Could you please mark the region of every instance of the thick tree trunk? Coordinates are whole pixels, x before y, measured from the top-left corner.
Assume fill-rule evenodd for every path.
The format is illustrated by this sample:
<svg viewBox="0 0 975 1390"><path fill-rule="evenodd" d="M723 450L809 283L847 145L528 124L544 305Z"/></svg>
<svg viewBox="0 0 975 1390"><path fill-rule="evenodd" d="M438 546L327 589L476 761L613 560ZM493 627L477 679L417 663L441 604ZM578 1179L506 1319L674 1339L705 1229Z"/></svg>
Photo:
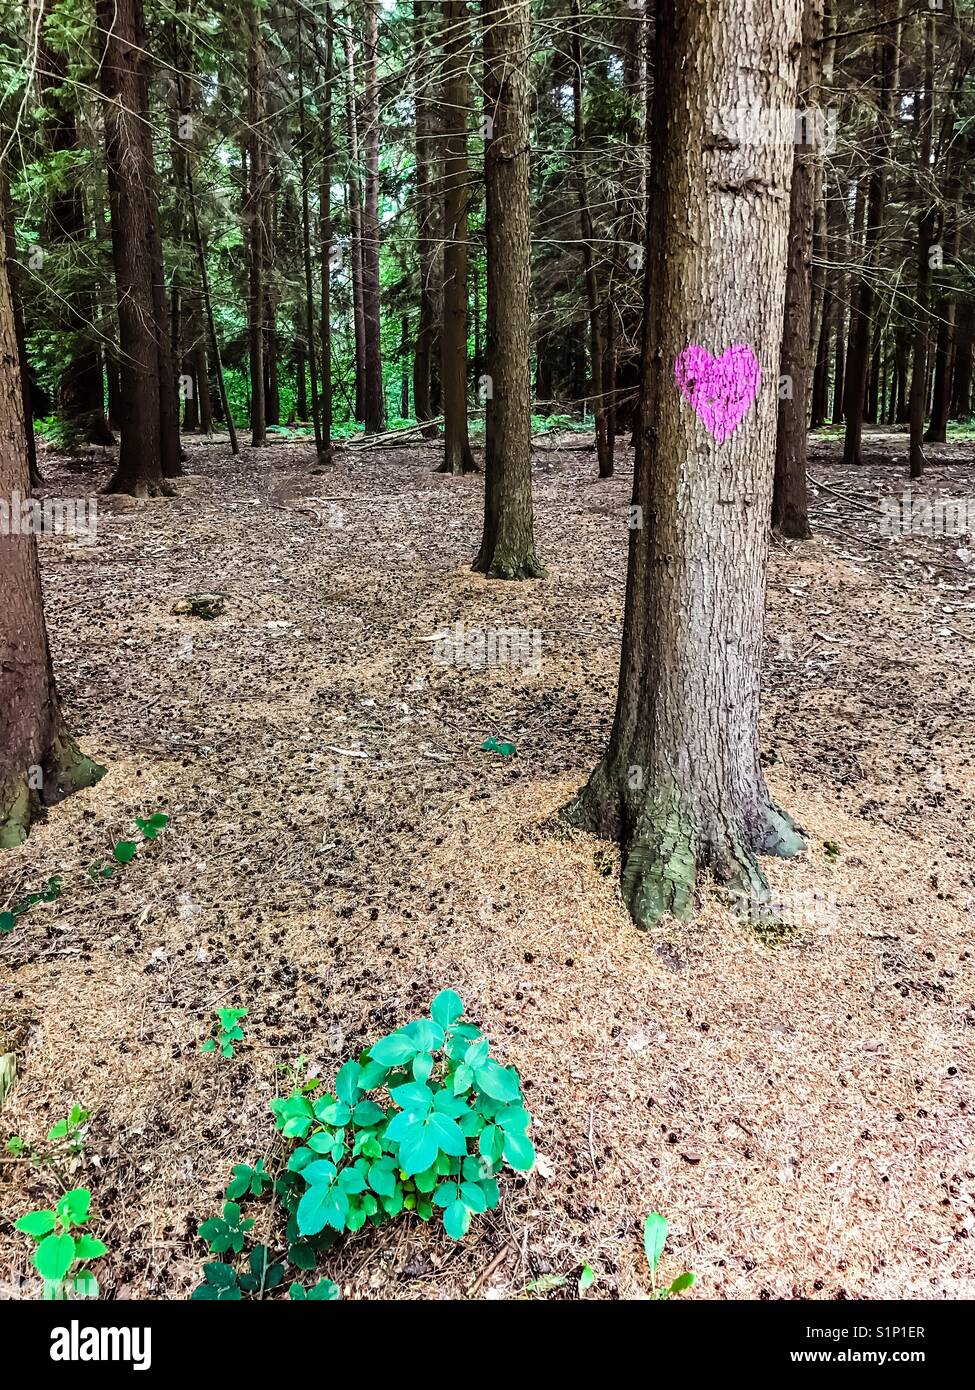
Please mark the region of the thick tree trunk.
<svg viewBox="0 0 975 1390"><path fill-rule="evenodd" d="M380 122L377 65L379 0L365 0L366 22L364 49L364 111L365 193L363 215L363 313L365 341L363 414L366 432L379 433L386 428L386 413L381 346L380 230L379 207L379 128Z"/></svg>
<svg viewBox="0 0 975 1390"><path fill-rule="evenodd" d="M17 498L26 499L31 492L13 311L8 280L5 221L0 217L0 498L8 509L7 525L0 532L0 708L0 850L22 843L42 804L51 804L72 791L94 784L105 770L84 756L68 733L59 706L45 627L36 535L21 528Z"/></svg>
<svg viewBox="0 0 975 1390"><path fill-rule="evenodd" d="M522 579L544 574L535 551L531 481L530 272L530 0L482 0L486 104L493 117L493 130L485 145L487 269L487 371L492 390L486 401L485 506L482 543L473 568L495 578Z"/></svg>
<svg viewBox="0 0 975 1390"><path fill-rule="evenodd" d="M104 412L103 381L98 342L92 331L94 296L88 290L75 292L61 300L60 328L72 335L71 357L57 385L56 406L69 446L82 441L105 446L115 443ZM67 106L62 94L67 75L65 58L42 41L38 60L38 85L45 107L50 114L49 137L52 154L73 154L80 146L77 118ZM73 173L54 191L44 229L47 246L86 255L88 236L82 180Z"/></svg>
<svg viewBox="0 0 975 1390"><path fill-rule="evenodd" d="M153 158L146 69L148 60L141 0L98 0L97 15L102 46L99 65L105 132L105 141L119 325L119 424L121 438L117 468L107 490L143 496L172 492L167 477L179 472L178 424L173 441L176 401L162 263L157 190Z"/></svg>
<svg viewBox="0 0 975 1390"><path fill-rule="evenodd" d="M789 242L780 373L785 388L778 404L777 433L771 525L784 536L795 539L809 538L806 472L809 406L813 365L812 336L812 264L814 223L821 162L819 87L821 74L820 47L823 31L825 0L805 0L802 31L802 52L799 81L799 106L807 115L806 143L796 145L790 208Z"/></svg>
<svg viewBox="0 0 975 1390"><path fill-rule="evenodd" d="M307 134L306 124L301 9L295 8L298 42L300 162L302 218L302 245L305 282L305 330L310 376L313 428L317 455L320 461L327 461L319 409L318 382L315 337L315 314L311 246L311 227L308 179ZM303 386L305 352L301 356L302 381ZM303 405L303 419L307 419L307 401Z"/></svg>
<svg viewBox="0 0 975 1390"><path fill-rule="evenodd" d="M468 220L469 182L467 121L469 100L469 27L466 0L442 0L443 58L444 235L443 322L441 336L441 377L444 423L444 459L438 471L463 473L476 470L469 443L467 392L468 349Z"/></svg>
<svg viewBox="0 0 975 1390"><path fill-rule="evenodd" d="M706 868L752 903L769 895L756 854L793 854L803 845L791 821L770 800L759 761L759 687L777 403L780 329L784 304L792 147L767 130L744 142L732 125L735 112L795 107L801 0L754 8L741 0L661 0L657 22L656 73L681 74L681 81L656 83L654 120L657 148L650 202L642 390L633 497L644 525L631 533L619 696L609 749L568 814L578 823L623 845L622 893L637 923L649 926L665 913L690 914L697 875Z"/></svg>

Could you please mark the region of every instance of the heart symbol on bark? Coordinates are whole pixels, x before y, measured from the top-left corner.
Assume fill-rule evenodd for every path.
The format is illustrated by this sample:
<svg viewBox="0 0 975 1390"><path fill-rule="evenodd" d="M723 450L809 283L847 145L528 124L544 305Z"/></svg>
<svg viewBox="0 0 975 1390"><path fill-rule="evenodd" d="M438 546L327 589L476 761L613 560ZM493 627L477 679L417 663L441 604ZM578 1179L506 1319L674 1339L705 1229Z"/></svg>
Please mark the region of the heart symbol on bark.
<svg viewBox="0 0 975 1390"><path fill-rule="evenodd" d="M722 443L731 435L756 397L761 378L760 366L751 348L743 343L730 347L717 359L704 347L692 343L679 354L675 362L675 379L681 392L717 443Z"/></svg>

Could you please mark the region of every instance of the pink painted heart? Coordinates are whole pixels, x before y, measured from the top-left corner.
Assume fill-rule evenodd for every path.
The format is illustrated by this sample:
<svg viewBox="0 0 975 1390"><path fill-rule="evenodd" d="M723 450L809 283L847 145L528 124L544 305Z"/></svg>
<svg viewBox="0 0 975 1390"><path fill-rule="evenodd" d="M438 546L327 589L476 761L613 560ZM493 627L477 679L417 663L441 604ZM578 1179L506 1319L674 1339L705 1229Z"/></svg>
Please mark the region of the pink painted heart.
<svg viewBox="0 0 975 1390"><path fill-rule="evenodd" d="M760 366L751 348L743 343L730 347L717 359L704 347L692 343L676 357L674 370L676 382L681 392L717 443L722 443L731 435L756 397L761 378Z"/></svg>

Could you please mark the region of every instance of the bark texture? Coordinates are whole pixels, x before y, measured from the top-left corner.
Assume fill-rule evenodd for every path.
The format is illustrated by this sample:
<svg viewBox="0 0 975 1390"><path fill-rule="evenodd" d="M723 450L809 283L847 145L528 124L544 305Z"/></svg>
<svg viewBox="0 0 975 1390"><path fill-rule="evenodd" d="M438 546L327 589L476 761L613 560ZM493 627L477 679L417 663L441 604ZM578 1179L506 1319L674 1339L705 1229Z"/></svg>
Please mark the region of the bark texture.
<svg viewBox="0 0 975 1390"><path fill-rule="evenodd" d="M665 914L690 915L696 879L704 869L752 901L769 895L757 854L793 854L803 845L794 824L770 799L759 762L759 685L776 418L780 328L784 304L792 142L765 136L737 139L733 113L762 108L785 110L795 106L801 13L800 0L756 8L741 0L661 0L657 22L656 72L680 74L680 81L656 83L654 107L655 148L634 496L644 524L631 532L620 683L614 725L607 752L567 814L576 823L622 843L622 890L635 921L647 927ZM750 346L762 371L758 393L724 443L717 443L675 384L675 361L693 343L717 356L736 343Z"/></svg>
<svg viewBox="0 0 975 1390"><path fill-rule="evenodd" d="M485 95L494 130L485 144L487 259L487 371L490 393L486 401L485 508L482 544L473 568L495 578L516 579L536 577L544 573L535 552L531 477L530 280L530 91L528 69L530 50L530 0L483 0Z"/></svg>
<svg viewBox="0 0 975 1390"><path fill-rule="evenodd" d="M0 849L21 844L43 804L52 804L73 790L92 785L105 770L84 756L66 729L57 697L44 618L36 536L22 533L18 513L0 533L0 709ZM30 486L13 310L6 265L6 234L0 218L0 499L13 511L15 497L27 498Z"/></svg>

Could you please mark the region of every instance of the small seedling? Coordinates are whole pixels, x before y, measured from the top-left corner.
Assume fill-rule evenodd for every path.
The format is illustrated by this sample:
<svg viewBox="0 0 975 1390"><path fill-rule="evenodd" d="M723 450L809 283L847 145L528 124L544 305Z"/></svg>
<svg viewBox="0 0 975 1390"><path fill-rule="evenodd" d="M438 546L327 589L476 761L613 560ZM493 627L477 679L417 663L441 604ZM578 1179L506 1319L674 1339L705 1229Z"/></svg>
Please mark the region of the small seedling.
<svg viewBox="0 0 975 1390"><path fill-rule="evenodd" d="M226 1190L226 1196L234 1201L248 1195L260 1196L264 1188L273 1182L272 1175L266 1171L262 1158L253 1168L246 1164L236 1164L233 1169L233 1178Z"/></svg>
<svg viewBox="0 0 975 1390"><path fill-rule="evenodd" d="M332 1301L341 1299L341 1293L338 1285L329 1279L322 1279L310 1289L306 1291L300 1283L294 1281L289 1288L289 1299L299 1301Z"/></svg>
<svg viewBox="0 0 975 1390"><path fill-rule="evenodd" d="M16 1228L28 1235L37 1243L31 1261L44 1279L44 1299L66 1299L73 1293L81 1297L98 1297L98 1283L91 1271L81 1266L107 1253L107 1247L99 1240L79 1228L87 1225L92 1193L87 1188L74 1188L65 1193L53 1209L40 1209L29 1212L14 1223Z"/></svg>
<svg viewBox="0 0 975 1390"><path fill-rule="evenodd" d="M208 1039L201 1046L201 1053L212 1053L219 1049L223 1057L229 1059L235 1056L234 1044L244 1041L244 1034L239 1024L239 1020L247 1016L248 1009L217 1009L216 1037Z"/></svg>
<svg viewBox="0 0 975 1390"><path fill-rule="evenodd" d="M596 1276L594 1271L590 1265L585 1264L582 1269L578 1282L578 1292L581 1298L595 1284L596 1280Z"/></svg>
<svg viewBox="0 0 975 1390"><path fill-rule="evenodd" d="M18 918L30 910L36 903L43 902L49 903L54 901L61 895L61 880L57 877L51 877L48 881L46 888L35 893L30 893L13 905L11 909L0 913L0 935L12 931Z"/></svg>
<svg viewBox="0 0 975 1390"><path fill-rule="evenodd" d="M84 1140L91 1112L74 1104L68 1116L54 1124L48 1134L48 1141L54 1143L63 1142L72 1154L77 1155L84 1151Z"/></svg>
<svg viewBox="0 0 975 1390"><path fill-rule="evenodd" d="M666 1242L669 1227L665 1218L658 1213L651 1213L646 1219L643 1236L644 1248L651 1275L652 1289L652 1297L656 1299L665 1299L689 1288L695 1283L695 1275L688 1271L680 1275L667 1286L657 1287L657 1267Z"/></svg>
<svg viewBox="0 0 975 1390"><path fill-rule="evenodd" d="M507 741L500 741L494 737L490 737L481 744L481 751L487 751L497 753L504 757L509 757L515 755L517 750L515 744Z"/></svg>

